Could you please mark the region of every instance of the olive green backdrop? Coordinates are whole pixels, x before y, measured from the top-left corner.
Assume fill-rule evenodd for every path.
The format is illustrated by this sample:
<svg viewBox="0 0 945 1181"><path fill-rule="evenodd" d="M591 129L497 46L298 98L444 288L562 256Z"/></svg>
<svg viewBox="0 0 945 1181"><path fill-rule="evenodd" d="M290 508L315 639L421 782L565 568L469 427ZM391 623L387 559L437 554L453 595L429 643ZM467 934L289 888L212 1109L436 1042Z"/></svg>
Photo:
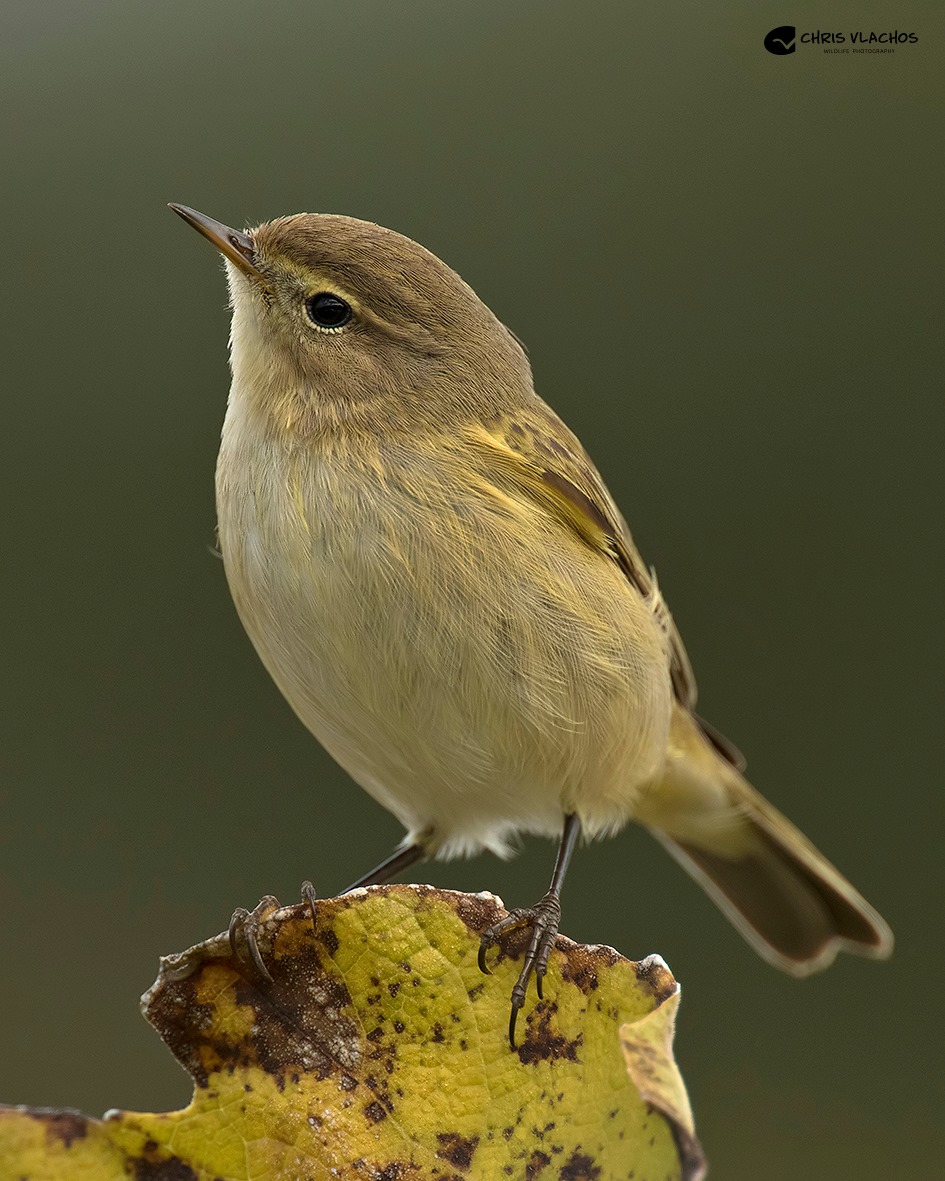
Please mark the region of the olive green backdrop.
<svg viewBox="0 0 945 1181"><path fill-rule="evenodd" d="M538 388L584 437L657 570L700 675L703 712L748 752L753 781L809 833L892 922L899 944L888 965L845 959L819 978L793 982L758 961L704 896L639 829L578 853L565 894L564 931L633 955L662 952L685 988L677 1048L715 1176L736 1181L933 1177L941 1166L943 801L941 788L942 238L945 29L941 4L846 2L680 4L491 2L220 3L66 0L4 6L0 56L3 173L2 625L0 1100L35 1104L162 1109L187 1103L189 1083L136 1010L159 956L220 931L233 908L269 891L292 901L304 876L331 894L380 858L400 835L396 823L333 767L272 687L237 622L213 546L212 470L227 389L225 288L214 252L163 206L176 199L238 226L296 210L345 212L385 223L420 240L455 266L530 347ZM513 864L482 859L421 870L421 879L532 903L551 874L552 845L530 840ZM920 40L889 55L767 54L762 36L789 20L806 29L916 30Z"/></svg>

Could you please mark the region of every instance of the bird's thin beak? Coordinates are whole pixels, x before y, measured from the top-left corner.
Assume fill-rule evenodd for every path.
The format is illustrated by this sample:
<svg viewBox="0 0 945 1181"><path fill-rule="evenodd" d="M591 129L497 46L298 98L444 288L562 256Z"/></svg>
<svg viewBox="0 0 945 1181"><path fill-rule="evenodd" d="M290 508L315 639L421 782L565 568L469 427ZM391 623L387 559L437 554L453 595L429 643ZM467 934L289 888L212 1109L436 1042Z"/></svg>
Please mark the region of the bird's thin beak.
<svg viewBox="0 0 945 1181"><path fill-rule="evenodd" d="M247 233L233 229L191 208L175 203L168 203L170 208L205 237L230 261L252 279L265 285L265 278L256 267L254 245L251 238Z"/></svg>

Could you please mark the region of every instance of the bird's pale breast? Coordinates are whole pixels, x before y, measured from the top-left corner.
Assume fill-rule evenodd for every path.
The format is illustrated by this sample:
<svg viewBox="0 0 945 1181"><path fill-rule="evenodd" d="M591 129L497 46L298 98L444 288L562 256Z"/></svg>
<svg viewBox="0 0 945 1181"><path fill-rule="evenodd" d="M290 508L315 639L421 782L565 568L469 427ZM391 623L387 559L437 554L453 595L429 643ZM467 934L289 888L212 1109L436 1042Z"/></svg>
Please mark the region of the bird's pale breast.
<svg viewBox="0 0 945 1181"><path fill-rule="evenodd" d="M501 853L515 830L558 834L564 811L577 811L589 833L615 828L631 817L638 787L658 769L664 757L672 705L665 637L652 612L615 566L532 503L507 496L452 448L386 441L383 448L288 448L242 426L230 410L217 475L219 529L227 576L240 617L265 665L300 718L352 777L399 818L414 836L429 832L431 847L447 854L486 847Z"/></svg>

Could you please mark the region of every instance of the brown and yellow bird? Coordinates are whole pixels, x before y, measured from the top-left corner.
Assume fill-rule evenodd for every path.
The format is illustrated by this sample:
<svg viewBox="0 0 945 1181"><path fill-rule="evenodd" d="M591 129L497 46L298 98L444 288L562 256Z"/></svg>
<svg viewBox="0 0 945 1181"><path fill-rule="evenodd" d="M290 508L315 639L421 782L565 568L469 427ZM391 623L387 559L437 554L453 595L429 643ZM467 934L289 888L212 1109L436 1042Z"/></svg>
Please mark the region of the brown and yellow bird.
<svg viewBox="0 0 945 1181"><path fill-rule="evenodd" d="M883 919L801 833L747 783L739 752L695 714L696 685L684 647L665 602L619 511L579 440L535 393L526 351L460 277L421 245L378 225L343 216L298 214L239 232L181 205L170 206L224 254L232 301L232 381L216 475L219 541L235 606L260 658L301 720L354 780L400 820L408 832L398 851L354 885L377 884L422 858L471 855L485 848L504 858L517 834L532 833L561 840L550 890L534 908L517 910L483 935L480 958L507 929L528 924L532 935L512 1000L510 1039L532 973L540 985L559 926L561 884L576 841L613 834L631 819L645 825L698 881L762 956L799 977L827 966L840 949L881 958L892 950L892 934Z"/></svg>

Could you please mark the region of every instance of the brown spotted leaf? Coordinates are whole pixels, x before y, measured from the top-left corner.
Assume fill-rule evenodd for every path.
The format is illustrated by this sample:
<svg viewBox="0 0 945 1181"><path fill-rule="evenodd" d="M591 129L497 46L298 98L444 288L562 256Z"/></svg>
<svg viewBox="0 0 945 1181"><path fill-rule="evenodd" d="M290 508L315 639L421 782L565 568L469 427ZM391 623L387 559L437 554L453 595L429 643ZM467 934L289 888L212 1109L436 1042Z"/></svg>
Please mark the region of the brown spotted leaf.
<svg viewBox="0 0 945 1181"><path fill-rule="evenodd" d="M517 1051L508 1049L509 999L522 954L522 937L493 952L493 976L482 977L476 962L479 934L504 913L493 895L472 896L414 886L388 886L317 903L317 935L305 906L275 909L260 923L259 944L271 983L234 957L223 934L162 962L159 978L143 999L144 1013L195 1080L194 1099L185 1110L166 1114L112 1112L102 1121L72 1113L0 1108L0 1179L103 1181L131 1177L141 1181L332 1181L496 1181L504 1177L529 1181L696 1181L702 1166L685 1094L670 1051L678 987L657 956L635 965L609 949L582 947L560 937L544 984L545 999L524 1010Z"/></svg>
<svg viewBox="0 0 945 1181"><path fill-rule="evenodd" d="M629 1076L644 1100L667 1117L675 1135L683 1166L683 1176L689 1181L701 1181L705 1174L705 1162L700 1145L695 1135L694 1119L686 1089L672 1052L675 1024L680 998L678 985L660 1005L634 1022L621 1026L619 1033ZM650 964L654 972L662 972L669 976L668 970L658 957L650 957L637 968Z"/></svg>

